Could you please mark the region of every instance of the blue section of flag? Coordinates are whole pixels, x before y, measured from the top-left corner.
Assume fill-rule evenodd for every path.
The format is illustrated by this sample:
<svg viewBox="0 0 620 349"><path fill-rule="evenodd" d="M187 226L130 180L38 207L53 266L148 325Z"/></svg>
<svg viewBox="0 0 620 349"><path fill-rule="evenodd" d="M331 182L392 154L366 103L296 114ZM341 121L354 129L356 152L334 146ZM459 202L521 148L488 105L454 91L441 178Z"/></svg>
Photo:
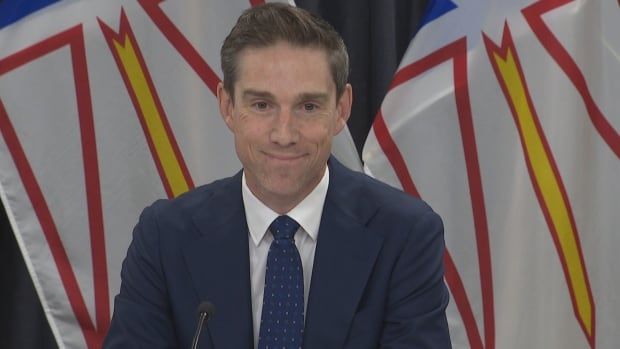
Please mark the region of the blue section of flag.
<svg viewBox="0 0 620 349"><path fill-rule="evenodd" d="M430 0L427 4L426 10L421 22L420 28L438 18L450 11L459 7L450 0Z"/></svg>
<svg viewBox="0 0 620 349"><path fill-rule="evenodd" d="M32 13L60 0L0 0L0 29L1 29L11 24Z"/></svg>

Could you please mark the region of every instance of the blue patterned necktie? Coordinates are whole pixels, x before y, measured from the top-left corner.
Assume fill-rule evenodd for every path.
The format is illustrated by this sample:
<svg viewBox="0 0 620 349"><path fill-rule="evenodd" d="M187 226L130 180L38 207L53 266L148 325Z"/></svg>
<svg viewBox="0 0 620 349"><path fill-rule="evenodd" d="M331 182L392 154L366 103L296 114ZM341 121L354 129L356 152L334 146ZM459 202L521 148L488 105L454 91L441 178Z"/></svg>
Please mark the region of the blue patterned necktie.
<svg viewBox="0 0 620 349"><path fill-rule="evenodd" d="M304 321L304 299L303 270L300 256L294 242L294 236L300 225L288 216L278 216L270 226L270 230L274 237L268 253L261 320L258 345L258 349L278 348L291 349L300 349L302 344Z"/></svg>

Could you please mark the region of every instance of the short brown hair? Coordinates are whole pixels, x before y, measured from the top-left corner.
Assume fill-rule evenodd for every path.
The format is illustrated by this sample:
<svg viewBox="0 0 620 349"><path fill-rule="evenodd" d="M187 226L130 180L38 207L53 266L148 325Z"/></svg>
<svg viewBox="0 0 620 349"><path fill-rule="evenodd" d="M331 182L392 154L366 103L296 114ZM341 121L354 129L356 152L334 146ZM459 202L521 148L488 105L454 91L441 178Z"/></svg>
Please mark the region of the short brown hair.
<svg viewBox="0 0 620 349"><path fill-rule="evenodd" d="M349 70L349 59L345 45L341 37L329 23L317 16L305 10L282 3L269 3L248 9L241 15L225 40L221 49L221 64L224 76L223 81L224 87L230 95L234 96L234 87L237 77L237 64L239 53L246 48L260 48L270 46L282 41L286 42L292 45L304 47L315 47L326 51L332 77L336 86L336 94L338 98L342 95L348 78Z"/></svg>

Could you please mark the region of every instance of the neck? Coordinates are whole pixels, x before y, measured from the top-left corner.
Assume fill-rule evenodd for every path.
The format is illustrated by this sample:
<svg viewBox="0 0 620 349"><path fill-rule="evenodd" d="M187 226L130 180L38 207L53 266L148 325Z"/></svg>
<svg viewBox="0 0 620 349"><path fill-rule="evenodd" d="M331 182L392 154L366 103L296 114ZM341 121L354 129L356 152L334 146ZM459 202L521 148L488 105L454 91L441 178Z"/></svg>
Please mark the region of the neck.
<svg viewBox="0 0 620 349"><path fill-rule="evenodd" d="M275 212L281 215L288 213L306 198L319 184L325 175L325 170L321 175L311 180L309 185L304 185L297 188L298 190L293 189L289 192L280 192L273 190L269 190L269 188L261 184L257 179L252 177L246 173L246 183L248 188L256 198L262 202L266 206Z"/></svg>
<svg viewBox="0 0 620 349"><path fill-rule="evenodd" d="M258 190L248 183L248 187L256 197L264 204L278 214L283 215L289 212L307 197L320 181L320 179L308 190L302 192L298 192L290 195L286 195Z"/></svg>

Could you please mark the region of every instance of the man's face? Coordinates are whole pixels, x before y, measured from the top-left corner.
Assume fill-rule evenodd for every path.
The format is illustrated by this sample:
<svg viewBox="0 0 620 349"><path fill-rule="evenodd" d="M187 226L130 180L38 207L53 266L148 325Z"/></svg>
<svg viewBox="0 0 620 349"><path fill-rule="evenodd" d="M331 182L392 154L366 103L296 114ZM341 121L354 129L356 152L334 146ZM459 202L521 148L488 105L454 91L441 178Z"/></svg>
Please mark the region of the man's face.
<svg viewBox="0 0 620 349"><path fill-rule="evenodd" d="M227 125L234 135L237 154L244 167L248 187L264 203L279 213L287 212L311 192L323 176L331 148L332 138L342 130L350 113L352 96L351 87L347 85L342 96L337 101L335 84L331 76L326 53L318 48L298 47L285 43L278 43L269 47L244 49L239 55L237 77L234 87L234 102L221 84L217 87L221 113Z"/></svg>

